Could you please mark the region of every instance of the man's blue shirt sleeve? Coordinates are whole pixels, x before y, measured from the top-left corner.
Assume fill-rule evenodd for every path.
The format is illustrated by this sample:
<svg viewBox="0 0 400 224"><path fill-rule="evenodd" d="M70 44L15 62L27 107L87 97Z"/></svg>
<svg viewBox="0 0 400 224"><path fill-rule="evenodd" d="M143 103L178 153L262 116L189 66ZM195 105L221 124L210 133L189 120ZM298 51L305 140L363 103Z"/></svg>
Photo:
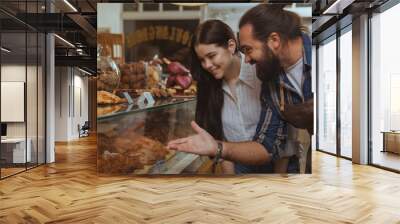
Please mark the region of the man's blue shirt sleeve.
<svg viewBox="0 0 400 224"><path fill-rule="evenodd" d="M267 94L263 96L262 101L263 104L259 122L257 127L256 134L253 139L264 146L268 152L272 155L272 161L276 161L276 160L281 158L282 152L284 149L284 145L286 129L287 127L284 122L280 117L279 113L272 105L271 99L266 96Z"/></svg>

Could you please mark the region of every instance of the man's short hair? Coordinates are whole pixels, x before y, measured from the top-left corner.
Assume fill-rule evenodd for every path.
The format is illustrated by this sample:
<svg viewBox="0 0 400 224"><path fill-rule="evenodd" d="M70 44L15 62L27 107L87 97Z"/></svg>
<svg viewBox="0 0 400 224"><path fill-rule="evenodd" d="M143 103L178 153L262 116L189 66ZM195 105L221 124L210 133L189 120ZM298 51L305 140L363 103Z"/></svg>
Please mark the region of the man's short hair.
<svg viewBox="0 0 400 224"><path fill-rule="evenodd" d="M260 41L265 41L269 36L273 32L279 33L280 37L287 41L302 36L302 33L306 30L302 23L300 16L295 13L282 9L286 5L276 4L260 4L252 8L245 13L241 18L239 24L239 29L245 25L250 24L253 28L253 37Z"/></svg>

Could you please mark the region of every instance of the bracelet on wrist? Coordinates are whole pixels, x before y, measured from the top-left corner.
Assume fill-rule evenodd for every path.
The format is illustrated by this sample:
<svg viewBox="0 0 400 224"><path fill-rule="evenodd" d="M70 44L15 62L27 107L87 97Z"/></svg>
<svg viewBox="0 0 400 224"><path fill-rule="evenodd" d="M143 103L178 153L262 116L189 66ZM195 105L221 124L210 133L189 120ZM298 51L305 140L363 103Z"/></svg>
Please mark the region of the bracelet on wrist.
<svg viewBox="0 0 400 224"><path fill-rule="evenodd" d="M222 159L223 143L221 141L217 141L217 147L215 155L213 161L212 171L214 174L216 166Z"/></svg>

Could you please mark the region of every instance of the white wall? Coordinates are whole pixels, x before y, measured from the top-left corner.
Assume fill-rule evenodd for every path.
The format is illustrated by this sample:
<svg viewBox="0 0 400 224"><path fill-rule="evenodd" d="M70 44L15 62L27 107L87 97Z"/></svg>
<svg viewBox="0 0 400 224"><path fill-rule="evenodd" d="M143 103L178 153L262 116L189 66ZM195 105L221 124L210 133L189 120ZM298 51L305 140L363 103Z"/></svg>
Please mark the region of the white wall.
<svg viewBox="0 0 400 224"><path fill-rule="evenodd" d="M1 68L1 80L4 81L20 81L25 82L25 73L26 75L25 69L26 69L25 65L2 65ZM28 68L29 70L29 67Z"/></svg>
<svg viewBox="0 0 400 224"><path fill-rule="evenodd" d="M4 81L12 81L25 82L26 69L25 65L2 65L1 68L1 80ZM7 136L10 137L25 137L25 122L7 122ZM34 68L28 66L28 67L28 73ZM33 95L33 93L27 93L28 97ZM7 110L7 108L1 108L1 110ZM36 96L36 91L34 95Z"/></svg>
<svg viewBox="0 0 400 224"><path fill-rule="evenodd" d="M239 31L238 27L239 21L242 15L249 9L259 4L255 3L247 3L243 4L241 3L233 4L235 3L230 4L222 3L210 3L209 5L208 3L208 8L206 18L206 20L211 19L218 19L223 21L231 27L231 28L235 33Z"/></svg>
<svg viewBox="0 0 400 224"><path fill-rule="evenodd" d="M55 122L56 128L55 137L55 141L70 141L79 137L78 128L78 124L83 125L88 119L88 78L81 76L82 74L79 70L69 67L56 67L56 80L55 87L56 85L55 98ZM82 113L80 113L80 105L81 107Z"/></svg>
<svg viewBox="0 0 400 224"><path fill-rule="evenodd" d="M55 70L55 141L68 141L68 130L69 126L68 122L69 114L69 97L68 92L69 94L69 89L70 79L68 69L67 67L56 67Z"/></svg>
<svg viewBox="0 0 400 224"><path fill-rule="evenodd" d="M25 69L26 69L25 65L2 65L1 68L1 80L4 81L18 81L25 82L25 76L26 72ZM25 137L25 123L23 122L15 122L10 123L7 123L7 137ZM8 108L1 108L1 110L5 110Z"/></svg>
<svg viewBox="0 0 400 224"><path fill-rule="evenodd" d="M121 16L122 14L122 4L120 3L98 3L97 6L97 14L102 16L97 16L97 24L98 30L102 29L103 28L109 29L111 33L123 33L123 25Z"/></svg>
<svg viewBox="0 0 400 224"><path fill-rule="evenodd" d="M75 70L74 81L73 85L75 90L72 97L74 98L74 103L75 105L73 109L74 110L72 114L73 119L72 120L72 130L71 135L75 138L79 137L78 129L77 128L78 124L83 125L85 121L88 121L88 104L89 106L88 99L88 78L80 75L81 73L75 74L80 71Z"/></svg>
<svg viewBox="0 0 400 224"><path fill-rule="evenodd" d="M44 92L43 85L44 87L42 68L34 66L28 66L16 64L5 64L1 66L2 81L11 81L26 82L26 108L24 105L21 112L24 113L26 109L27 120L23 122L7 122L7 138L24 138L25 134L30 140L33 161L36 162L36 155L37 149L39 154L39 163L44 163L44 150L45 145L44 138L44 127L45 123L43 109L44 111ZM1 108L1 110L10 110L10 108ZM27 76L27 82L25 79ZM6 95L1 97L7 97Z"/></svg>

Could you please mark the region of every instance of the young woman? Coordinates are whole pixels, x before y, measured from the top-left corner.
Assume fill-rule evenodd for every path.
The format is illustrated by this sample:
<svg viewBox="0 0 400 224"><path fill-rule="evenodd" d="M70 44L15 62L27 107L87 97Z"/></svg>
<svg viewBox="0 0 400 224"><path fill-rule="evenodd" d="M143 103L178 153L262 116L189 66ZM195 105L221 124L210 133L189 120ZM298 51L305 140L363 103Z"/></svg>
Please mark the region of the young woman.
<svg viewBox="0 0 400 224"><path fill-rule="evenodd" d="M197 82L198 91L197 95L196 122L216 139L232 142L247 141L251 141L255 133L261 110L260 96L261 86L261 81L257 78L255 66L245 63L243 54L239 53L235 35L229 26L219 20L208 20L197 27L192 40L192 57L191 72L194 78ZM228 174L234 174L234 163L224 160L221 164L223 173Z"/></svg>

